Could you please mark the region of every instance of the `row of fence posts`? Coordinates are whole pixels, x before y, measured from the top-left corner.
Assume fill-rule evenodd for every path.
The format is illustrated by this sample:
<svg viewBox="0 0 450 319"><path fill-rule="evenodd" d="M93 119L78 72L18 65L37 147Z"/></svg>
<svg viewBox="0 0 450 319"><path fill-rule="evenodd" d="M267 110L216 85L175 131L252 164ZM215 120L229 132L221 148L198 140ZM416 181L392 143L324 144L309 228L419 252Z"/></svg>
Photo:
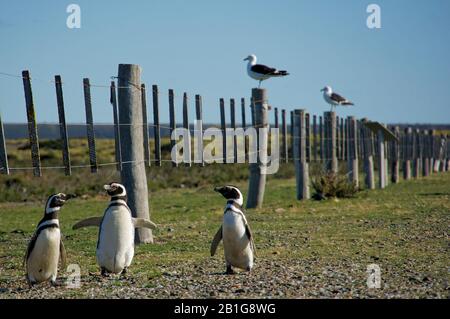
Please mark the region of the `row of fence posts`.
<svg viewBox="0 0 450 319"><path fill-rule="evenodd" d="M281 128L280 161L286 163L293 159L295 165L297 185L297 199L306 199L310 197L309 162L320 162L329 171L337 173L339 168L339 162L346 162L349 180L360 186L359 167L361 158L365 177L364 182L366 188L375 189L375 178L374 167L378 167L378 186L384 189L389 180L393 183L400 182L400 169L405 180L429 175L433 172L449 170L450 159L450 136L439 135L433 130L419 130L408 127L403 132L397 127L390 127L399 141L385 141L382 134L376 134L364 125L367 119L358 120L354 117L340 118L333 112L325 112L323 116L311 115L305 110L295 110L290 112L290 126L287 122L287 113L285 109L274 108L274 128ZM134 81L135 76L125 72L134 79L123 81L118 76L118 88L113 80L110 85L110 99L114 122L115 150L115 160L118 170L122 172L124 163L134 161L139 157L124 153L124 149L137 143L131 138L130 127L133 126L133 134L138 134L143 156L142 162L150 167L151 157L145 83L140 85L140 79ZM23 71L22 75L27 115L28 129L32 164L34 175L38 176L42 174L36 119L29 71ZM55 75L55 84L62 149L62 163L66 175L71 175L72 171L63 96L63 83L60 75ZM89 79L85 77L83 84L90 169L93 174L98 171L94 125L91 98L91 85ZM235 99L230 99L230 122L227 126L225 100L221 97L219 104L223 151L223 163L237 162L238 157L237 146L237 137L234 135L233 154L227 154L227 127L237 129L236 104ZM251 126L256 128L269 127L269 108L266 89L253 89L250 103L251 117ZM265 182L264 165L258 158L258 162L250 165L249 193L247 207L256 207L261 206L264 195ZM159 167L162 163L159 89L157 85L152 85L154 149L154 164ZM9 170L2 119L0 117L0 167L2 173L9 174ZM175 91L169 88L168 93L170 135L176 129L175 106ZM197 94L195 98L195 117L200 127L194 126L194 130L203 131L202 122L202 96ZM190 129L188 96L184 92L182 104L182 128ZM127 93L122 104L131 105L139 105L139 116L135 116L119 107L121 91ZM266 135L261 136L257 129L258 147L262 145L263 149L257 149L260 156L266 156L269 143ZM247 128L246 117L246 100L241 98L241 128ZM185 150L185 165L192 166L191 142L189 141ZM198 164L204 167L203 151L195 155ZM196 149L203 150L203 139L195 139ZM248 137L246 135L245 150L245 158L247 162L249 153ZM176 145L176 140L170 140L172 150ZM178 166L177 162L171 161L174 167ZM128 125L131 123L141 123L142 125ZM391 171L391 179L387 177Z"/></svg>
<svg viewBox="0 0 450 319"><path fill-rule="evenodd" d="M375 163L378 170L378 188L385 188L389 182L388 171L390 171L391 176L390 181L397 184L400 180L400 166L403 173L403 180L428 176L433 172L444 172L450 170L450 135L437 135L435 130L421 130L408 127L401 133L399 127L390 127L398 140L387 141L382 130L374 132L364 124L368 123L368 119L357 120L352 115L344 119L339 119L334 112L325 112L323 117L319 117L319 124L317 128L317 117L313 116L312 124L313 128L311 137L309 127L309 114L304 110L295 110L291 113L293 133L292 146L295 166L297 187L297 199L310 199L309 163L316 161L323 163L324 170L338 174L339 161L348 163L346 172L350 181L358 187L360 186L359 172L359 159L363 160L364 183L366 189L375 189ZM311 155L311 150L309 141L313 146ZM387 164L391 163L390 170ZM286 138L283 133L282 139Z"/></svg>

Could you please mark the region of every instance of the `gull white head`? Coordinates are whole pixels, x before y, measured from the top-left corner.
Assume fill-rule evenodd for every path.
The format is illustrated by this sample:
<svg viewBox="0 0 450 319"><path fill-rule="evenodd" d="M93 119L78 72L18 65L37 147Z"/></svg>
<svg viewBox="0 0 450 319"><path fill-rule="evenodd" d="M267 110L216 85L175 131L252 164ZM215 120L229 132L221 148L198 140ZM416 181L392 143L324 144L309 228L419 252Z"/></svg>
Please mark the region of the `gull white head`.
<svg viewBox="0 0 450 319"><path fill-rule="evenodd" d="M257 58L254 54L249 55L246 59L245 57L244 61L249 61L250 64L256 64Z"/></svg>
<svg viewBox="0 0 450 319"><path fill-rule="evenodd" d="M321 88L321 92L325 92L327 94L331 94L332 92L332 88L329 86L325 86L322 90Z"/></svg>

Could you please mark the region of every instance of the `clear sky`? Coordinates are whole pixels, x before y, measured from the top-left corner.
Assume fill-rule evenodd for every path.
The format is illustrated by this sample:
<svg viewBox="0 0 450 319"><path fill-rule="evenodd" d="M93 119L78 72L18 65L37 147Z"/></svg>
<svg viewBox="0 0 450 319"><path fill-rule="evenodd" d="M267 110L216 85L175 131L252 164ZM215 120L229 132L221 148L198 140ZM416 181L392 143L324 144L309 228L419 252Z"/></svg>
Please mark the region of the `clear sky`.
<svg viewBox="0 0 450 319"><path fill-rule="evenodd" d="M291 75L285 78L268 80L262 86L268 89L270 105L286 109L305 108L316 115L329 109L319 91L326 83L356 103L354 108L337 110L340 116L352 115L390 123L395 122L450 123L450 0L417 1L401 0L360 0L286 1L238 0L216 1L209 0L173 1L81 1L48 1L0 0L0 72L19 74L27 68L35 79L33 87L38 122L58 122L54 84L47 82L60 73L64 82L64 93L67 122L85 122L82 77L90 77L91 83L109 85L110 76L117 75L118 63L134 63L142 66L142 80L148 85L159 84L161 93L161 122L168 122L167 89L173 88L177 95L177 118L181 120L181 94L186 91L191 96L202 93L205 122L219 122L219 98L233 98L249 97L257 82L247 77L245 57L251 53L257 54L260 63L288 70ZM0 111L4 122L26 122L26 113L21 79L0 75ZM94 122L112 122L108 88L92 88ZM68 29L66 8L71 2L81 6L81 29ZM381 7L381 29L367 29L367 5L375 3ZM195 114L191 103L190 118ZM152 104L148 93L149 109Z"/></svg>

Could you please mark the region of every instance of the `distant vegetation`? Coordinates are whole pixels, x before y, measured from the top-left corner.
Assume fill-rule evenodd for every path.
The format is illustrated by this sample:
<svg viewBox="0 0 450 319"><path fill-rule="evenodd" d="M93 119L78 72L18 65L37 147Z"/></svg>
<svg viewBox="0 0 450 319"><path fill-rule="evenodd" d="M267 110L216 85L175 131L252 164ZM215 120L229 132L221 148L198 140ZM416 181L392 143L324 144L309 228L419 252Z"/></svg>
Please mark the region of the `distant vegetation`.
<svg viewBox="0 0 450 319"><path fill-rule="evenodd" d="M103 194L102 185L113 180L120 180L120 174L116 169L116 165L100 166L98 173L92 174L89 167L72 169L72 177L64 176L64 169L42 169L42 177L34 177L32 170L11 170L11 176L0 175L0 202L41 201L49 194L58 191L64 191L78 194L79 196L92 197ZM174 169L171 162L163 162L161 167L156 167L153 161L147 171L147 179L149 190L154 191L167 188L187 188L246 181L249 173L248 164L211 164L201 168L197 163L188 168L183 164ZM24 139L7 140L7 145L9 164L11 168L31 167L30 150L28 140ZM62 166L61 142L57 140L40 140L40 150L42 166ZM70 153L72 165L89 165L89 156L87 143L86 139L70 139ZM114 141L109 139L98 139L96 146L98 163L115 163ZM290 178L295 176L294 168L291 163L287 165L281 165L279 172L268 178ZM166 160L170 159L170 146L168 138L163 138L162 143L162 157ZM150 147L152 151L151 158L154 159L154 145L152 140Z"/></svg>

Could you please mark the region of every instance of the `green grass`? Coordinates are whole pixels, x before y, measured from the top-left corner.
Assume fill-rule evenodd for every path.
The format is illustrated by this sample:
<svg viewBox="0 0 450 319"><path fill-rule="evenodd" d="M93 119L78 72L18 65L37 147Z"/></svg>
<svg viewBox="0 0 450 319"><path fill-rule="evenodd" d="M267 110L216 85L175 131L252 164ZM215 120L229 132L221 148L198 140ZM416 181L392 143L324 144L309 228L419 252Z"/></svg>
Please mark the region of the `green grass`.
<svg viewBox="0 0 450 319"><path fill-rule="evenodd" d="M448 227L450 220L450 173L440 173L427 178L391 185L384 190L362 191L355 198L336 201L295 201L295 183L293 179L268 179L263 209L247 211L247 216L253 230L258 251L254 276L264 276L265 269L261 266L269 262L279 262L285 266L300 261L304 264L292 270L310 278L321 278L322 270L332 266L336 272L356 276L356 282L343 281L353 293L362 291L370 296L387 297L397 296L416 297L448 297ZM119 287L133 286L142 289L153 289L166 279L165 272L175 269L193 269L197 266L206 267L208 271L223 272L222 251L213 259L217 264L210 265L209 244L220 223L225 200L212 190L212 184L189 188L168 188L149 192L151 219L160 226L154 233L156 243L138 246L130 271L133 282L114 280L101 291L107 295ZM5 297L18 297L11 291L26 289L22 259L27 243L43 213L44 195L41 201L0 203L0 287L8 290ZM98 282L88 279L99 272L94 258L98 230L91 228L75 231L70 228L75 222L86 217L101 215L107 204L107 198L101 195L84 199L78 198L67 203L60 212L61 226L68 255L68 263L80 264L84 287L78 290L60 289L58 297L88 297L87 288L98 287ZM382 266L384 289L369 293L365 287L365 266L375 262ZM290 291L289 296L311 296L315 289L306 282L302 290ZM246 196L247 182L237 181ZM321 287L331 285L329 281L323 280ZM356 268L351 270L343 264L349 264ZM204 296L193 292L193 297ZM68 275L61 271L62 279ZM419 282L413 281L418 276ZM199 275L198 280L205 279Z"/></svg>

